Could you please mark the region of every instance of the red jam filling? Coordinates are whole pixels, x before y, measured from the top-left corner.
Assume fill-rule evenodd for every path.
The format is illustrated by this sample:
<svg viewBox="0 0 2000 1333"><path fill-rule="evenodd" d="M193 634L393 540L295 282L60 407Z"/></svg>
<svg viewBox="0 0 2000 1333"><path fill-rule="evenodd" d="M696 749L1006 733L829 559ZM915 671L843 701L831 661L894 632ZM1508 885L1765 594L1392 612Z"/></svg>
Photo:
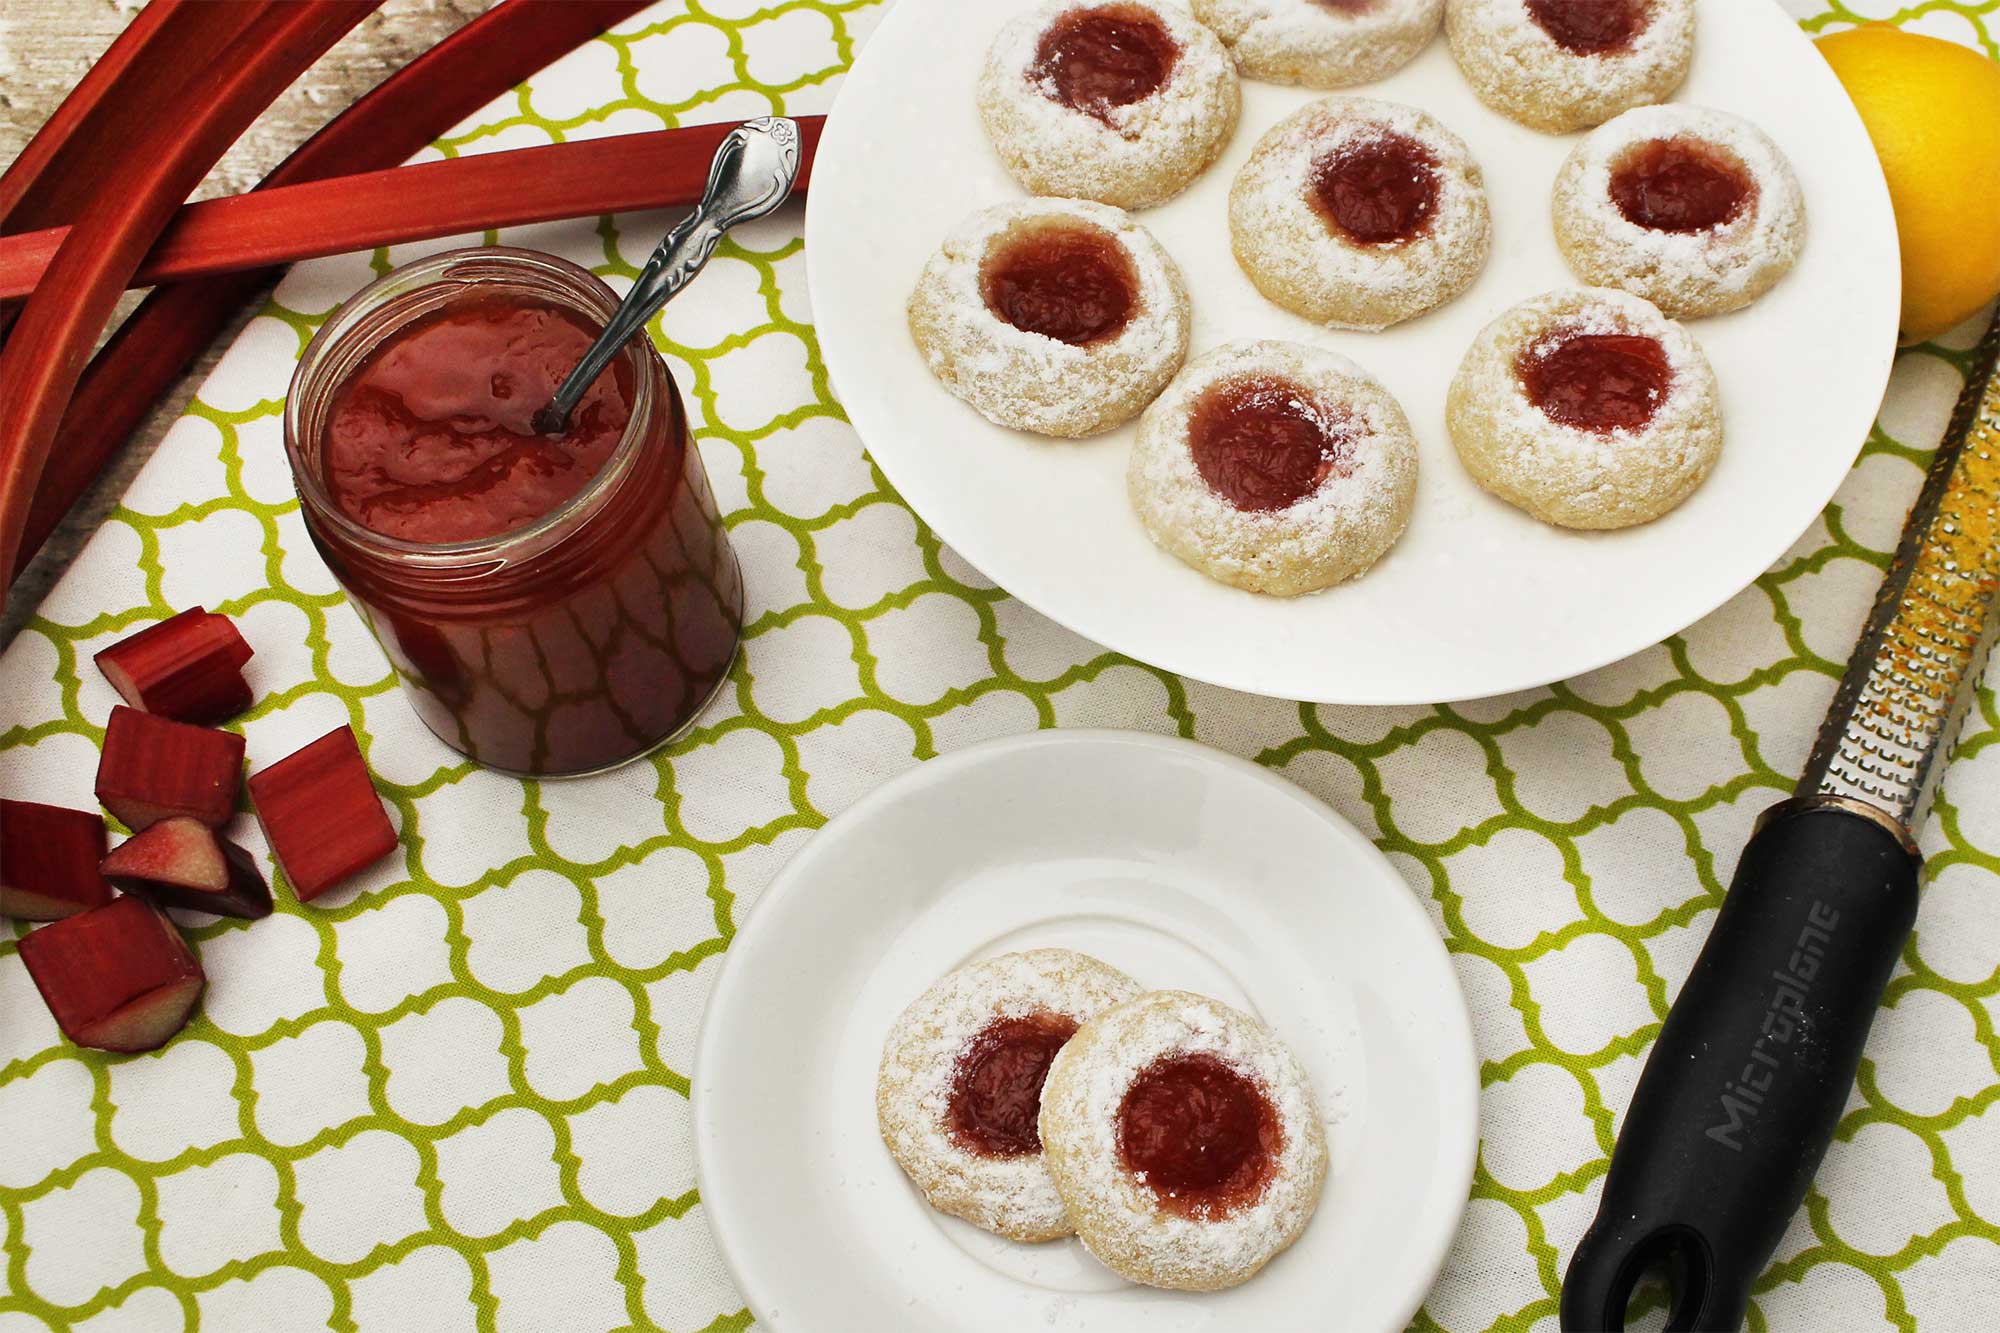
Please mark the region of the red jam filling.
<svg viewBox="0 0 2000 1333"><path fill-rule="evenodd" d="M1350 15L1364 14L1376 8L1381 0L1313 0L1320 6L1338 13Z"/></svg>
<svg viewBox="0 0 2000 1333"><path fill-rule="evenodd" d="M574 312L517 295L474 296L419 317L391 334L339 385L330 404L322 449L324 485L342 513L375 533L412 542L450 543L498 536L540 519L563 505L588 484L617 449L630 418L634 377L629 357L620 358L589 387L560 440L539 435L531 424L599 331Z"/></svg>
<svg viewBox="0 0 2000 1333"><path fill-rule="evenodd" d="M1111 4L1065 12L1053 21L1041 37L1028 76L1046 89L1054 101L1109 124L1109 112L1152 95L1167 82L1178 56L1178 45L1155 14L1136 4Z"/></svg>
<svg viewBox="0 0 2000 1333"><path fill-rule="evenodd" d="M1622 214L1635 225L1658 231L1688 233L1707 231L1739 216L1755 192L1755 183L1741 163L1721 149L1686 136L1638 143L1623 153L1612 166L1608 195Z"/></svg>
<svg viewBox="0 0 2000 1333"><path fill-rule="evenodd" d="M1649 24L1650 0L1524 0L1530 18L1565 50L1582 55L1609 54L1627 49Z"/></svg>
<svg viewBox="0 0 2000 1333"><path fill-rule="evenodd" d="M1346 476L1351 469L1352 438L1296 385L1274 377L1246 376L1217 383L1202 394L1193 407L1189 429L1190 449L1198 472L1211 490L1242 511L1271 511L1285 509L1314 492L1333 472Z"/></svg>
<svg viewBox="0 0 2000 1333"><path fill-rule="evenodd" d="M1044 1012L1023 1017L994 1019L972 1039L956 1062L948 1104L949 1125L955 1139L967 1150L986 1157L1015 1157L1041 1151L1038 1120L1043 1082L1055 1056L1079 1027L1069 1016Z"/></svg>
<svg viewBox="0 0 2000 1333"><path fill-rule="evenodd" d="M1428 229L1440 194L1435 157L1418 141L1398 133L1385 133L1362 142L1347 145L1316 160L1310 176L1311 199L1330 226L1356 244L1393 246L1413 239Z"/></svg>
<svg viewBox="0 0 2000 1333"><path fill-rule="evenodd" d="M1624 334L1557 335L1545 338L1522 355L1515 369L1530 401L1549 419L1563 425L1602 434L1617 431L1635 431L1647 426L1665 399L1673 375L1664 346L1651 336Z"/></svg>
<svg viewBox="0 0 2000 1333"><path fill-rule="evenodd" d="M1161 1057L1139 1073L1125 1093L1117 1114L1118 1147L1124 1166L1142 1179L1164 1209L1188 1217L1215 1221L1257 1201L1274 1174L1284 1138L1275 1107L1256 1083L1209 1054L1178 1054Z"/></svg>
<svg viewBox="0 0 2000 1333"><path fill-rule="evenodd" d="M981 271L982 294L991 313L1016 328L1078 347L1114 337L1127 326L1138 306L1138 276L1128 252L1112 235L1095 226L1059 224L1020 228L1004 238L988 253Z"/></svg>

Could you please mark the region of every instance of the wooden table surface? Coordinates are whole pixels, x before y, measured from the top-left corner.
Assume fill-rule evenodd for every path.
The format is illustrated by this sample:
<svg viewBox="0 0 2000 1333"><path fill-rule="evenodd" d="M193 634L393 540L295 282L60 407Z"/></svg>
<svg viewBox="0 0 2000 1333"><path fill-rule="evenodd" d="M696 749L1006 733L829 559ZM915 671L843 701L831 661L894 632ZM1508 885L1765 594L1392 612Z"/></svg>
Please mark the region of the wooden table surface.
<svg viewBox="0 0 2000 1333"><path fill-rule="evenodd" d="M489 6L489 0L390 0L331 50L257 121L208 176L197 198L244 191L337 112L404 63ZM0 163L10 164L83 73L141 7L135 0L0 0ZM109 511L247 318L247 310L219 337L180 384L160 402L125 454L52 536L41 557L17 581L0 618L0 648L4 648ZM120 308L120 317L138 302L129 294Z"/></svg>

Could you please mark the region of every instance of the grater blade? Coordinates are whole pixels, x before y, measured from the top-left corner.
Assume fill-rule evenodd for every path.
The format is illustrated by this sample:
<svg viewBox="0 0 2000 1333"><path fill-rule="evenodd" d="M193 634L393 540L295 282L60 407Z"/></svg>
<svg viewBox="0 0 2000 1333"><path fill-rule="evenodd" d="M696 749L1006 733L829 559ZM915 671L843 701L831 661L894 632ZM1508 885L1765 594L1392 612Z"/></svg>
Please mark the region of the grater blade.
<svg viewBox="0 0 2000 1333"><path fill-rule="evenodd" d="M2000 317L1996 317L1967 365L1967 384L1905 526L1899 546L1797 787L1798 796L1859 805L1892 821L1909 842L1922 825L1999 621L1993 597L2000 578Z"/></svg>

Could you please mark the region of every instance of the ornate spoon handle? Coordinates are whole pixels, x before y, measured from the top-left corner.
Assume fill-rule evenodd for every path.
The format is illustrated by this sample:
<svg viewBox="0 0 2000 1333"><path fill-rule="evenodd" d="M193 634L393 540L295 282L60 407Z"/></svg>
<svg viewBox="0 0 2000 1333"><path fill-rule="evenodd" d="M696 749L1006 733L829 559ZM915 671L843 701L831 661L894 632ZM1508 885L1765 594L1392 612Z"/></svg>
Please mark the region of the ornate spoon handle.
<svg viewBox="0 0 2000 1333"><path fill-rule="evenodd" d="M799 127L787 118L771 117L747 121L726 137L713 160L704 196L693 212L669 231L650 256L630 290L604 329L535 420L537 429L550 436L562 433L578 400L620 349L702 269L729 228L773 212L788 196L800 170Z"/></svg>

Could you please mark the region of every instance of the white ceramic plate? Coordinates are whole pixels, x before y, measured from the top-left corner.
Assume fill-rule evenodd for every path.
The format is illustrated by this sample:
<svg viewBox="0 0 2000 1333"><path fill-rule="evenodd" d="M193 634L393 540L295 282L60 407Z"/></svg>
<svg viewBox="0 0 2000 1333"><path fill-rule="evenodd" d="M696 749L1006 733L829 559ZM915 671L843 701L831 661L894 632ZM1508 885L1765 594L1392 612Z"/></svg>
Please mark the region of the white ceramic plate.
<svg viewBox="0 0 2000 1333"><path fill-rule="evenodd" d="M1485 171L1495 224L1493 256L1477 285L1445 308L1382 334L1331 333L1265 302L1229 254L1225 206L1229 184L1262 132L1316 95L1246 80L1243 121L1225 157L1177 201L1139 215L1183 267L1194 302L1193 355L1232 338L1277 337L1325 345L1361 361L1400 399L1421 441L1422 470L1415 518L1398 547L1364 579L1298 602L1263 598L1215 584L1153 547L1128 506L1123 479L1132 426L1082 443L1053 442L992 426L934 382L907 335L904 304L922 266L954 222L971 210L1022 196L989 147L974 109L974 79L993 33L1035 0L902 0L870 39L841 91L820 150L807 210L807 262L818 337L838 395L877 464L918 513L971 564L1029 605L1088 638L1154 665L1228 687L1290 699L1359 704L1442 702L1497 694L1560 680L1631 654L1691 624L1749 584L1805 531L1841 482L1868 431L1890 371L1899 300L1897 241L1883 178L1860 121L1824 62L1774 0L1701 0L1694 71L1677 100L1725 108L1762 126L1793 160L1805 189L1812 235L1800 266L1750 310L1691 325L1721 377L1728 443L1712 479L1672 516L1623 534L1581 534L1549 528L1477 489L1458 463L1444 425L1445 388L1476 332L1512 303L1575 281L1559 257L1548 218L1549 188L1575 138L1545 136L1510 123L1477 102L1440 39L1398 75L1357 92L1425 107L1462 136Z"/></svg>
<svg viewBox="0 0 2000 1333"><path fill-rule="evenodd" d="M701 1029L692 1090L701 1197L731 1271L760 1323L776 1330L1145 1330L1402 1330L1436 1275L1466 1203L1477 1143L1477 1071L1469 1021L1448 957L1420 903L1375 847L1320 802L1252 764L1187 742L1123 732L1053 731L990 743L927 763L876 791L823 828L768 888L728 952ZM1098 1266L1074 1239L1034 1247L1002 1240L929 1210L880 1142L873 1095L883 1039L897 1014L942 974L973 959L1044 945L1078 948L1125 970L1146 986L1199 990L1261 1016L1295 1049L1313 1079L1327 1118L1333 1169L1320 1209L1302 1239L1249 1283L1227 1292L1192 1296L1129 1285Z"/></svg>

